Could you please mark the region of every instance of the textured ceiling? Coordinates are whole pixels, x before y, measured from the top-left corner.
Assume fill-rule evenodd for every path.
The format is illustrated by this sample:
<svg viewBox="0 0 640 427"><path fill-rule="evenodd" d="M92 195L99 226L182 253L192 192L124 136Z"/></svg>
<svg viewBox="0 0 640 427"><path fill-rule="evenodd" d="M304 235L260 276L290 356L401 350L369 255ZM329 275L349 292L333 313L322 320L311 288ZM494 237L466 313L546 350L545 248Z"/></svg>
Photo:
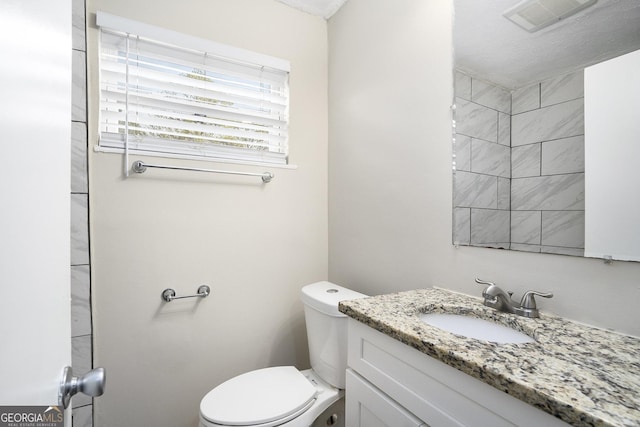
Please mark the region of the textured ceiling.
<svg viewBox="0 0 640 427"><path fill-rule="evenodd" d="M529 33L504 18L501 14L522 0L454 0L454 46L456 66L475 77L490 81L512 89L553 76L572 71L636 50L640 49L640 0L598 0L596 4L556 24L545 28L535 33ZM283 3L308 13L328 19L348 0L277 0ZM427 1L445 1L441 0L422 0Z"/></svg>
<svg viewBox="0 0 640 427"><path fill-rule="evenodd" d="M295 8L314 15L323 17L324 19L328 19L348 0L277 0L283 3Z"/></svg>
<svg viewBox="0 0 640 427"><path fill-rule="evenodd" d="M594 5L565 20L534 33L529 33L502 17L503 12L521 0L454 0L455 10L454 42L456 67L476 77L494 82L511 89L600 62L640 48L640 0L600 0Z"/></svg>

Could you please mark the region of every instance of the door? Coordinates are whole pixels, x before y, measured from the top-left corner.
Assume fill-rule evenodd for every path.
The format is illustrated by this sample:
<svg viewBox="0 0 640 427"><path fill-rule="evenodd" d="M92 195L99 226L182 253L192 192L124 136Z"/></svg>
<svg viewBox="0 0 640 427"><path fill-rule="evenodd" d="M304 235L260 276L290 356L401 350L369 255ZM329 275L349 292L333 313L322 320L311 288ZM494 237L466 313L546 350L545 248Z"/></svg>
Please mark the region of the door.
<svg viewBox="0 0 640 427"><path fill-rule="evenodd" d="M59 387L64 367L71 364L70 315L70 177L71 79L71 0L1 0L0 8L0 260L0 406L18 405L23 406L57 405ZM71 415L67 412L65 425L70 425Z"/></svg>
<svg viewBox="0 0 640 427"><path fill-rule="evenodd" d="M346 425L356 427L429 427L424 423L366 380L350 369L347 369L346 376Z"/></svg>

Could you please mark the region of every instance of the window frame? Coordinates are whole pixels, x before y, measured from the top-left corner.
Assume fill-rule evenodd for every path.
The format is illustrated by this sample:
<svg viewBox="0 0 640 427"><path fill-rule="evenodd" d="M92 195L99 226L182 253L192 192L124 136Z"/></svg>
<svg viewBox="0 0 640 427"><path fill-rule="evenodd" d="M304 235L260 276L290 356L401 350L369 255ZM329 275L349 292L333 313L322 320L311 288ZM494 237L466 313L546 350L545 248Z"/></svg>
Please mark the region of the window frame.
<svg viewBox="0 0 640 427"><path fill-rule="evenodd" d="M158 157L177 158L248 164L255 164L286 167L288 163L288 136L290 96L289 85L290 63L286 60L215 42L98 11L96 15L96 22L100 32L99 48L101 58L103 47L103 32L118 33L123 37L133 37L165 45L180 50L190 50L202 53L205 58L209 55L239 63L245 63L255 67L264 67L285 73L283 84L286 102L283 115L284 128L279 130L284 134L284 142L274 146L279 152L275 152L270 143L266 149L241 148L215 143L200 144L163 138L153 138L146 136L141 140L132 141L131 131L118 134L106 132L102 125L103 106L99 108L100 119L99 124L99 138L96 151L149 155ZM100 64L99 97L101 105L103 100L102 89L102 64ZM124 114L128 114L127 106ZM129 118L127 125L131 122Z"/></svg>

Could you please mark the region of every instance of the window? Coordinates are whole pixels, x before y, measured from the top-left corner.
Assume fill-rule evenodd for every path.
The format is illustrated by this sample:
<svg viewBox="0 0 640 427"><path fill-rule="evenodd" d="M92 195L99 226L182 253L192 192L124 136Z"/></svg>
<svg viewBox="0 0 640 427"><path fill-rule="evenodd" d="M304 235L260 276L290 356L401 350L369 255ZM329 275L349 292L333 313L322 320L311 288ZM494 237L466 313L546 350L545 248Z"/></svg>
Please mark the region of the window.
<svg viewBox="0 0 640 427"><path fill-rule="evenodd" d="M289 63L283 60L216 43L99 12L97 20L100 29L100 149L121 151L126 148L138 153L165 156L207 158L218 160L287 164L289 91L288 87Z"/></svg>

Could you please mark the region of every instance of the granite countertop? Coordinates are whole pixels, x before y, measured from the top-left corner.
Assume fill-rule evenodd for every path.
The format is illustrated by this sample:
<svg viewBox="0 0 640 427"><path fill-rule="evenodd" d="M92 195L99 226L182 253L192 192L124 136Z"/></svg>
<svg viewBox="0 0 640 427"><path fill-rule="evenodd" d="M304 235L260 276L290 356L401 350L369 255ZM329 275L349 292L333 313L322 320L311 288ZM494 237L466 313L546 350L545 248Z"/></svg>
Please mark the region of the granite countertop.
<svg viewBox="0 0 640 427"><path fill-rule="evenodd" d="M640 426L640 339L584 325L542 312L540 318L532 319L501 312L483 305L481 299L437 288L396 293L340 302L339 311L465 373L576 426ZM499 344L462 337L423 323L418 315L429 312L464 314L489 320L509 326L534 338L536 342L523 344Z"/></svg>

